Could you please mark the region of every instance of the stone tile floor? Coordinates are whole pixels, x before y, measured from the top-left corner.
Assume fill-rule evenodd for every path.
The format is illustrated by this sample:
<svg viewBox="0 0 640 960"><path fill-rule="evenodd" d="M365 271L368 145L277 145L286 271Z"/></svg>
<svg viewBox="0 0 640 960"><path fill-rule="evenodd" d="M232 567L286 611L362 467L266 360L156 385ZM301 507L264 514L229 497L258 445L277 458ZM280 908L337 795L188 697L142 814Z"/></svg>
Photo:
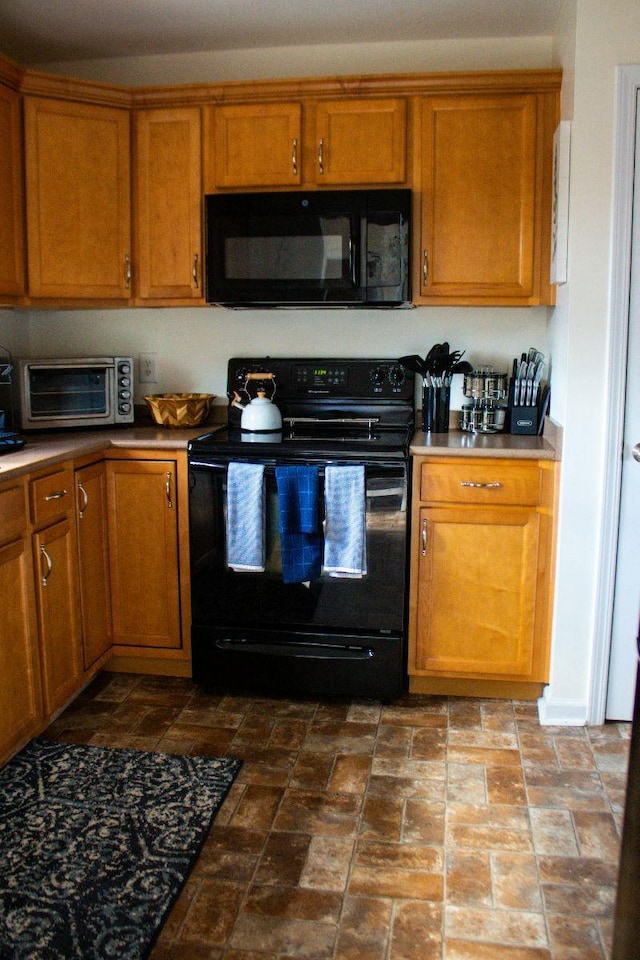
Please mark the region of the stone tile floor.
<svg viewBox="0 0 640 960"><path fill-rule="evenodd" d="M606 960L610 953L630 725L614 723L588 728L540 727L535 703L412 696L389 705L366 701L342 702L205 695L188 680L103 673L50 727L47 735L54 739L182 753L243 758L244 765L216 819L201 854L154 947L150 960L523 960Z"/></svg>

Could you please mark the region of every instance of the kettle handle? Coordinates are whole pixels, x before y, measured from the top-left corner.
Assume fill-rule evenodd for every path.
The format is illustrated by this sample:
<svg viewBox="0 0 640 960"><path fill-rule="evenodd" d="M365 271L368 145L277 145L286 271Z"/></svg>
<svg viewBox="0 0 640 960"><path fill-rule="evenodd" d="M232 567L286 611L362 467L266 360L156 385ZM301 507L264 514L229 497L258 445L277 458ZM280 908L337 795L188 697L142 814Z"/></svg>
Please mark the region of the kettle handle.
<svg viewBox="0 0 640 960"><path fill-rule="evenodd" d="M275 374L272 372L248 372L245 376L244 392L250 397L247 387L249 381L271 381L272 391L271 395L269 399L273 402L276 392L276 383Z"/></svg>

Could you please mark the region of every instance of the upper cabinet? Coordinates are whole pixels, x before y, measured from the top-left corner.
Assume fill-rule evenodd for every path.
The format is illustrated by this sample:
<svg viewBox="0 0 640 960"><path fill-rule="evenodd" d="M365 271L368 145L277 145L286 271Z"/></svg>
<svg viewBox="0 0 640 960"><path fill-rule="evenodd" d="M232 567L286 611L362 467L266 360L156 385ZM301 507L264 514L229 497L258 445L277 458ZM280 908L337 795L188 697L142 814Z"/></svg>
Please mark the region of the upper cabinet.
<svg viewBox="0 0 640 960"><path fill-rule="evenodd" d="M129 110L63 100L26 96L25 101L25 139L29 291L32 297L56 298L127 299L131 296Z"/></svg>
<svg viewBox="0 0 640 960"><path fill-rule="evenodd" d="M200 108L195 107L136 111L134 124L135 165L134 214L136 249L134 261L137 295L141 300L202 300L202 218L201 129Z"/></svg>
<svg viewBox="0 0 640 960"><path fill-rule="evenodd" d="M361 99L342 99L279 103L226 105L206 108L205 154L207 190L296 186L351 185L403 183L406 177L406 102L403 98Z"/></svg>
<svg viewBox="0 0 640 960"><path fill-rule="evenodd" d="M406 180L406 101L400 98L360 100L343 99L318 102L316 109L316 153L313 162L313 178L319 184L399 184Z"/></svg>
<svg viewBox="0 0 640 960"><path fill-rule="evenodd" d="M219 188L239 188L249 186L295 186L301 184L302 156L301 127L302 110L301 103L293 103L231 105L205 108L205 156L207 193Z"/></svg>
<svg viewBox="0 0 640 960"><path fill-rule="evenodd" d="M550 220L544 173L550 165L549 144L556 112L549 113L536 93L501 93L488 96L453 96L424 98L421 105L420 219L415 232L420 235L417 303L526 304L552 302L547 280L548 274L548 236Z"/></svg>
<svg viewBox="0 0 640 960"><path fill-rule="evenodd" d="M559 117L560 71L546 70L349 76L220 83L130 89L13 69L0 56L0 172L7 187L0 193L0 299L26 305L47 300L49 305L204 305L203 194L225 191L354 189L397 186L411 189L414 198L411 233L413 302L419 305L542 305L554 303L555 287L549 284L553 138ZM20 142L20 98L24 105L24 144Z"/></svg>
<svg viewBox="0 0 640 960"><path fill-rule="evenodd" d="M20 102L20 94L0 83L0 180L3 186L0 192L0 295L6 295L10 297L21 296L25 290L23 187Z"/></svg>

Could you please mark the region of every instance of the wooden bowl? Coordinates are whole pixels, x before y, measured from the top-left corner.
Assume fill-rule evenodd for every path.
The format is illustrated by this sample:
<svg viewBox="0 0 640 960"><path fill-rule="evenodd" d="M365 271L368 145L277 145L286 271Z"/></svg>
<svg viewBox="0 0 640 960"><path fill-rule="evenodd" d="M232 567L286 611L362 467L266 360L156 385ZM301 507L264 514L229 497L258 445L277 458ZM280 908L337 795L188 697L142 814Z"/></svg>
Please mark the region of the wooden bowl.
<svg viewBox="0 0 640 960"><path fill-rule="evenodd" d="M209 414L215 395L199 393L168 393L164 394L150 395L144 397L154 422L159 425L172 428L183 428L196 426L206 419Z"/></svg>

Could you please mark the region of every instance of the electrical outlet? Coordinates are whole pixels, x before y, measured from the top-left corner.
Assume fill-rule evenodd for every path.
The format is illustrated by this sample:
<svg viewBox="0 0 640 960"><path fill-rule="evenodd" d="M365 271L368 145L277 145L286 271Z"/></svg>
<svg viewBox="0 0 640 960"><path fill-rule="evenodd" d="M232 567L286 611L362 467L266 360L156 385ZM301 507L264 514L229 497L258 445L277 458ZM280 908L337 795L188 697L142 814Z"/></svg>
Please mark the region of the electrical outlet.
<svg viewBox="0 0 640 960"><path fill-rule="evenodd" d="M140 353L138 365L138 379L139 383L156 383L158 379L157 374L157 353Z"/></svg>

